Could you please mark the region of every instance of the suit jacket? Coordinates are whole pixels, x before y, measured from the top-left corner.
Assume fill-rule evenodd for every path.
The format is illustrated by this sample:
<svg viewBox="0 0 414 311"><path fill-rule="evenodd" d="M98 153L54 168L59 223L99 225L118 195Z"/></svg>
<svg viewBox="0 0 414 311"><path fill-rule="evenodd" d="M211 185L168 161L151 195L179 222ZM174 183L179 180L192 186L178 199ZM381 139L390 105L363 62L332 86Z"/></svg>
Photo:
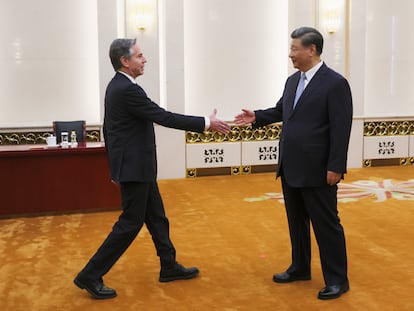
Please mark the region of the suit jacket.
<svg viewBox="0 0 414 311"><path fill-rule="evenodd" d="M203 117L187 116L166 111L148 98L144 90L138 85L133 83L124 75L117 72L106 88L104 124L103 131L112 180L116 182L151 182L156 180L157 172L157 166L155 136L153 123L172 128L200 132L204 131L205 121Z"/></svg>
<svg viewBox="0 0 414 311"><path fill-rule="evenodd" d="M346 171L347 153L352 121L352 98L349 84L345 78L323 64L310 81L303 92L294 109L293 104L297 87L300 77L300 71L296 72L287 79L282 96L275 107L265 110L257 110L254 127L258 127L283 120L281 138L279 145L279 162L277 176L280 176L282 168L284 178L289 185L295 187L315 187L327 185L326 177L328 170L344 174Z"/></svg>

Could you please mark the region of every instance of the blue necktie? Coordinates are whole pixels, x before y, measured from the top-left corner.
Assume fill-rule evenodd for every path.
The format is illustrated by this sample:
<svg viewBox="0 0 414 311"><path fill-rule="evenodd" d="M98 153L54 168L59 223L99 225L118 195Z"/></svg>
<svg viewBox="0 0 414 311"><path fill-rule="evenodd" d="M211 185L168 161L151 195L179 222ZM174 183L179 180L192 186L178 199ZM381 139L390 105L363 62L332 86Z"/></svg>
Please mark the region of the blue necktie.
<svg viewBox="0 0 414 311"><path fill-rule="evenodd" d="M301 75L296 92L293 108L295 108L296 105L298 100L300 97L304 89L304 88L306 77L305 73L301 73Z"/></svg>

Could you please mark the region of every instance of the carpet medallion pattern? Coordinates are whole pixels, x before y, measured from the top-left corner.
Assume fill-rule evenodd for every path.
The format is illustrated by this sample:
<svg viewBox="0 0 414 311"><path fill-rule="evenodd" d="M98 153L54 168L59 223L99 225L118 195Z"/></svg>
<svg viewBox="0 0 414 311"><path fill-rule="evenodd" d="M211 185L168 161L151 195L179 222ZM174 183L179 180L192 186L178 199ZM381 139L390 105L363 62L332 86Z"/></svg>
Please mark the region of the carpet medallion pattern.
<svg viewBox="0 0 414 311"><path fill-rule="evenodd" d="M401 181L389 179L385 179L383 180L360 180L349 183L343 183L338 184L338 201L345 203L355 202L359 200L368 198L373 199L373 202L383 202L392 198L399 200L414 200L414 178L406 181ZM267 192L261 196L244 198L244 201L249 202L258 202L271 199L277 200L280 203L284 203L283 198L283 194L280 192Z"/></svg>

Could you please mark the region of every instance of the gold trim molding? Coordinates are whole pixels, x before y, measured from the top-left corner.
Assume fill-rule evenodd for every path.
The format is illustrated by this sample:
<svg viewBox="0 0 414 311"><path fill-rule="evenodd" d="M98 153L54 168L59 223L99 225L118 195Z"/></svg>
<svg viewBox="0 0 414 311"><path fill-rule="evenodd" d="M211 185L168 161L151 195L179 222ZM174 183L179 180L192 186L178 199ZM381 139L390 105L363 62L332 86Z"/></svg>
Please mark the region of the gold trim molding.
<svg viewBox="0 0 414 311"><path fill-rule="evenodd" d="M257 173L271 172L273 173L277 170L277 165L258 165L248 166L250 165L245 166L241 165L243 166L225 167L199 168L186 168L186 178L193 178L206 176L210 176L227 175L234 176L247 175Z"/></svg>
<svg viewBox="0 0 414 311"><path fill-rule="evenodd" d="M201 143L212 143L231 142L250 141L254 141L275 140L280 139L282 125L279 123L253 129L252 126L230 126L230 133L224 134L213 131L204 131L203 133L199 133L187 131L186 134L186 143L190 144Z"/></svg>
<svg viewBox="0 0 414 311"><path fill-rule="evenodd" d="M409 157L405 158L397 158L377 159L364 159L362 162L362 167L366 168L369 167L390 166L407 166L414 165L414 157Z"/></svg>
<svg viewBox="0 0 414 311"><path fill-rule="evenodd" d="M364 136L384 136L407 135L414 135L414 120L406 121L382 121L364 122Z"/></svg>
<svg viewBox="0 0 414 311"><path fill-rule="evenodd" d="M231 175L237 176L235 175L240 175L241 171L240 170L240 166L234 166L236 167L231 167Z"/></svg>
<svg viewBox="0 0 414 311"><path fill-rule="evenodd" d="M365 159L367 160L363 160L362 165L364 167L371 167L372 165L372 160L370 159Z"/></svg>
<svg viewBox="0 0 414 311"><path fill-rule="evenodd" d="M189 178L193 178L197 176L197 169L195 168L189 168L191 169L187 169L186 172L186 177Z"/></svg>
<svg viewBox="0 0 414 311"><path fill-rule="evenodd" d="M411 158L404 158L400 159L400 165L403 166L410 165L414 165L414 157L409 157Z"/></svg>
<svg viewBox="0 0 414 311"><path fill-rule="evenodd" d="M39 132L33 131L29 132L14 132L0 133L0 145L9 145L32 144L46 144L46 138L52 134L52 131L41 131ZM86 137L86 142L97 142L101 141L100 132L99 130L87 130Z"/></svg>
<svg viewBox="0 0 414 311"><path fill-rule="evenodd" d="M234 166L236 167L231 167L231 175L246 175L251 174L252 168L251 166Z"/></svg>
<svg viewBox="0 0 414 311"><path fill-rule="evenodd" d="M277 140L280 139L282 127L281 123L277 123L254 129L250 126L230 126L230 132L226 134L219 133L214 131L204 131L203 133L199 133L187 131L186 134L186 143L190 144L199 143L212 143L229 142L252 141ZM414 120L404 120L400 121L372 121L364 122L364 136L384 136L407 135L414 135Z"/></svg>

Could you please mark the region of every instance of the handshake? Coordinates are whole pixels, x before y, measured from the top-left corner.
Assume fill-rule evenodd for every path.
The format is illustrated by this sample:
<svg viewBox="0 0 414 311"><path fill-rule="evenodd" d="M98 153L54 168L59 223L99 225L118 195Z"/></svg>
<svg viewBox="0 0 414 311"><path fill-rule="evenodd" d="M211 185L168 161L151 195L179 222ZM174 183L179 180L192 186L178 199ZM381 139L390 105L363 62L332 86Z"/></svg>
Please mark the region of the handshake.
<svg viewBox="0 0 414 311"><path fill-rule="evenodd" d="M216 117L217 111L217 109L214 109L212 114L209 116L210 120L210 125L209 129L215 131L223 133L228 133L230 130L230 125L221 120ZM242 113L236 115L234 121L236 125L244 126L245 125L252 123L254 123L256 119L254 111L249 110L245 109L242 109Z"/></svg>

